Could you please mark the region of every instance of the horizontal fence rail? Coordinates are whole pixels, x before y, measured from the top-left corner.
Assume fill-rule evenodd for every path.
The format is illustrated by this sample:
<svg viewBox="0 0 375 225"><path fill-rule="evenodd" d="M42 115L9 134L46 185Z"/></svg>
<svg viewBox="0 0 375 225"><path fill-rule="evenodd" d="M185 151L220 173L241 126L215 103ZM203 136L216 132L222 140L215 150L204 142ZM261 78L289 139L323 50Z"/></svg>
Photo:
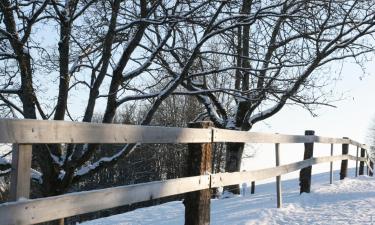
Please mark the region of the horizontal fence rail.
<svg viewBox="0 0 375 225"><path fill-rule="evenodd" d="M89 123L78 122L58 121L33 120L25 119L21 120L13 119L0 119L0 143L35 144L42 143L46 144L59 143L96 143L100 144L119 143L195 143L222 142L268 143L318 143L341 144L349 144L369 150L369 147L353 140L349 139L324 137L312 135L296 135L274 134L256 132L238 131L214 128L206 129L150 126L115 124Z"/></svg>
<svg viewBox="0 0 375 225"><path fill-rule="evenodd" d="M213 174L211 180L211 187L221 187L229 185L238 184L251 181L258 181L278 176L290 173L301 169L310 166L318 164L350 159L352 160L356 160L354 156L348 155L339 155L335 156L330 156L314 158L309 159L302 161L297 162L276 167L257 170L253 171L239 172L227 173L223 173ZM361 159L364 161L366 159Z"/></svg>
<svg viewBox="0 0 375 225"><path fill-rule="evenodd" d="M39 223L71 216L102 210L124 205L190 192L212 188L220 187L252 181L258 181L293 172L312 165L331 162L348 159L351 160L356 160L356 156L346 155L331 156L314 158L281 166L253 171L226 173L222 173L192 177L182 178L117 187L91 191L86 191L45 198L12 202L0 205L0 224L12 224ZM360 158L361 161L366 161L366 158Z"/></svg>
<svg viewBox="0 0 375 225"><path fill-rule="evenodd" d="M363 148L367 150L370 148L365 145L350 139L336 138L325 137L312 135L296 135L274 134L255 132L237 131L222 129L213 128L213 142L234 142L257 143L282 143L286 144L303 143L314 143L337 144L349 144Z"/></svg>
<svg viewBox="0 0 375 225"><path fill-rule="evenodd" d="M212 141L212 131L209 129L185 128L167 127L114 124L84 123L61 121L18 120L0 120L0 143L36 144L41 143L47 144L58 143L99 143L97 144L133 143L203 143Z"/></svg>
<svg viewBox="0 0 375 225"><path fill-rule="evenodd" d="M204 175L200 176L183 178L145 183L104 189L99 190L78 192L52 197L14 202L4 204L0 205L0 224L15 224L38 223L86 213L144 201L200 190L207 189L210 187L210 176Z"/></svg>
<svg viewBox="0 0 375 225"><path fill-rule="evenodd" d="M348 159L356 161L356 177L358 170L358 162L361 162L361 169L365 163L369 172L373 173L373 161L368 155L369 147L348 138L335 138L316 136L313 131L305 135L296 135L274 134L227 130L210 127L206 128L185 128L112 124L83 123L59 121L19 120L7 119L0 119L0 143L15 143L12 155L12 166L11 195L14 202L8 202L0 205L0 224L33 224L96 211L169 196L194 192L225 186L258 181L270 178L277 177L277 193L278 207L281 207L281 176L294 171L310 169L308 176L311 176L311 166L324 163L331 163L331 183L332 181L332 163L336 161L342 161L341 167L340 178L346 176L347 164ZM106 144L113 143L195 143L194 150L204 149L210 154L211 143L222 143L220 142L265 143L275 143L276 159L279 160L279 144L305 143L305 150L311 153L305 160L284 165L277 163L276 167L244 172L220 173L212 174L208 171L196 176L124 186L91 191L78 192L51 197L28 200L29 193L32 144L73 143L91 143ZM313 143L320 143L331 144L331 156L317 157L312 157ZM333 144L342 144L342 155L333 155ZM348 154L348 145L357 146L357 156ZM359 149L361 149L361 156L359 156Z"/></svg>

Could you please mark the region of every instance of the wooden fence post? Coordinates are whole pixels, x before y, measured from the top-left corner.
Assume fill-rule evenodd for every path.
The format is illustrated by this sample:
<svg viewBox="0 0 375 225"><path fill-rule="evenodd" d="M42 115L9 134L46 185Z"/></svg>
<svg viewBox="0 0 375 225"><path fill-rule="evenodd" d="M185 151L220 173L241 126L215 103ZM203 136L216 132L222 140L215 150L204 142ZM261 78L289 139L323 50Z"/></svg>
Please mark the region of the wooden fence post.
<svg viewBox="0 0 375 225"><path fill-rule="evenodd" d="M341 162L340 179L341 180L342 180L346 177L347 177L348 160L342 160ZM342 144L342 153L343 155L347 155L349 151L349 145L347 144ZM347 137L343 137L343 139L348 139Z"/></svg>
<svg viewBox="0 0 375 225"><path fill-rule="evenodd" d="M31 171L32 155L32 144L13 144L12 155L12 168L11 172L10 195L10 201L17 201L21 198L26 198L26 199L30 197L30 182L31 178L30 175ZM54 220L55 224L64 225L64 218L60 218L62 219Z"/></svg>
<svg viewBox="0 0 375 225"><path fill-rule="evenodd" d="M10 201L16 201L22 198L29 198L30 192L30 174L32 155L32 145L18 144L13 144L12 157L11 181L10 186Z"/></svg>
<svg viewBox="0 0 375 225"><path fill-rule="evenodd" d="M355 173L355 177L359 176L358 175L358 162L359 152L359 148L357 145L356 154L356 164Z"/></svg>
<svg viewBox="0 0 375 225"><path fill-rule="evenodd" d="M333 182L333 163L331 160L330 165L330 184L334 183ZM333 154L334 146L332 142L331 147L331 156L333 156Z"/></svg>
<svg viewBox="0 0 375 225"><path fill-rule="evenodd" d="M372 170L374 170L374 166L373 161L370 161L370 166ZM373 176L373 172L370 171L369 174L369 176Z"/></svg>
<svg viewBox="0 0 375 225"><path fill-rule="evenodd" d="M210 223L210 206L211 192L209 188L205 190L198 191L187 193L185 196L184 204L185 206L185 225L206 225ZM207 174L212 172L212 143L195 143L193 144L188 144L187 176L194 176ZM189 128L209 128L213 126L213 122L198 122L194 123L189 123Z"/></svg>
<svg viewBox="0 0 375 225"><path fill-rule="evenodd" d="M359 171L359 175L364 175L364 163L365 163L364 161L360 161ZM365 157L365 149L363 148L361 148L361 157Z"/></svg>
<svg viewBox="0 0 375 225"><path fill-rule="evenodd" d="M251 181L251 194L254 194L255 192L255 181Z"/></svg>
<svg viewBox="0 0 375 225"><path fill-rule="evenodd" d="M300 193L307 192L305 193L310 193L311 183L311 176L312 166L311 166L301 169L300 174L299 180L300 182ZM304 146L305 146L304 155L304 160L309 159L313 157L313 153L314 143L305 143ZM315 131L311 130L306 130L305 133L305 135L315 135Z"/></svg>
<svg viewBox="0 0 375 225"><path fill-rule="evenodd" d="M281 176L276 176L276 183L277 201L277 208L281 208L282 206L282 202L281 185ZM280 155L279 148L280 144L276 142L275 147L276 165L276 167L280 166Z"/></svg>

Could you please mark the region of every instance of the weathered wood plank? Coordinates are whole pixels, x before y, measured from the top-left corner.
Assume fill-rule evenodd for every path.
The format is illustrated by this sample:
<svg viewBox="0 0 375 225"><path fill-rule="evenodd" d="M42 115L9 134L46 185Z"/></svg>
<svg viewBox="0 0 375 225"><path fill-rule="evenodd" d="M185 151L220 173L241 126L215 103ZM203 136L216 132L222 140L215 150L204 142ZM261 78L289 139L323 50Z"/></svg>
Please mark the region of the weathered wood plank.
<svg viewBox="0 0 375 225"><path fill-rule="evenodd" d="M257 143L297 143L314 142L315 136L309 137L302 135L293 135L273 134L253 132L241 131L236 131L221 129L216 129L215 127L214 132L213 141L216 142L234 142Z"/></svg>
<svg viewBox="0 0 375 225"><path fill-rule="evenodd" d="M7 203L0 205L0 224L36 223L38 223L71 216L115 207L153 199L200 190L206 189L210 187L210 175L199 176L162 181L139 184L105 189L92 191L81 192L46 198Z"/></svg>
<svg viewBox="0 0 375 225"><path fill-rule="evenodd" d="M232 185L252 181L257 181L278 176L292 172L310 166L317 164L323 163L327 163L333 161L337 161L347 159L349 159L349 155L339 155L335 156L328 156L315 158L311 158L306 160L294 163L284 165L272 168L263 169L254 171L241 172L227 173L223 173L213 174L211 177L211 187L220 187L228 185Z"/></svg>
<svg viewBox="0 0 375 225"><path fill-rule="evenodd" d="M289 144L298 143L314 143L312 142L318 143L351 144L352 140L348 139L336 138L324 137L312 135L304 136L306 135L296 135L274 134L256 132L238 131L219 129L215 128L213 134L214 132L213 141L216 142L237 142L260 143L291 143Z"/></svg>
<svg viewBox="0 0 375 225"><path fill-rule="evenodd" d="M185 210L185 224L194 225L205 225L210 224L211 193L210 189L203 190L187 193L184 200ZM200 175L209 174L212 172L212 143L188 143L188 148L187 167L186 176L196 176ZM188 126L192 128L208 128L213 126L213 122L197 122L195 123L189 123Z"/></svg>
<svg viewBox="0 0 375 225"><path fill-rule="evenodd" d="M14 144L12 152L12 167L11 172L10 195L10 200L15 201L19 200L21 198L29 198L30 190L30 175L32 156L32 145Z"/></svg>
<svg viewBox="0 0 375 225"><path fill-rule="evenodd" d="M311 186L311 182L312 166L309 166L301 169L299 179L300 183L300 193L306 192L304 193L310 193ZM304 143L304 158L302 159L306 160L312 158L313 158L314 143ZM304 135L308 135L313 136L315 132L312 130L306 130Z"/></svg>
<svg viewBox="0 0 375 225"><path fill-rule="evenodd" d="M24 120L20 120L0 119L0 143L24 143L28 144L33 143L204 143L211 142L212 131L209 129L183 128L168 127L146 126L115 124L83 123L60 121Z"/></svg>
<svg viewBox="0 0 375 225"><path fill-rule="evenodd" d="M27 144L38 143L206 143L211 141L211 133L210 129L183 128L150 126L145 126L114 124L88 123L61 121L30 120L26 119L19 120L15 119L0 119L0 143L23 143ZM314 142L319 143L350 144L369 150L368 146L359 143L350 139L334 138L315 136L272 134L253 132L226 130L214 128L213 142L242 142L265 143L310 143Z"/></svg>
<svg viewBox="0 0 375 225"><path fill-rule="evenodd" d="M337 156L329 156L310 159L273 168L264 169L255 171L228 173L223 173L184 178L140 184L98 190L85 192L78 192L59 196L15 202L6 203L0 205L0 224L35 223L43 222L60 218L91 212L153 199L200 190L206 189L210 187L210 176L211 178L211 188L242 183L245 182L261 180L278 176L288 173L316 164L347 159L355 160L356 156L346 155L339 155ZM367 160L364 158L359 158L360 161Z"/></svg>
<svg viewBox="0 0 375 225"><path fill-rule="evenodd" d="M371 147L366 145L367 144L362 144L354 140L348 139L351 141L347 144L355 145L354 146L365 149L365 150L370 151L371 149Z"/></svg>
<svg viewBox="0 0 375 225"><path fill-rule="evenodd" d="M315 136L315 143L336 144L350 144L351 139L334 138L329 137Z"/></svg>

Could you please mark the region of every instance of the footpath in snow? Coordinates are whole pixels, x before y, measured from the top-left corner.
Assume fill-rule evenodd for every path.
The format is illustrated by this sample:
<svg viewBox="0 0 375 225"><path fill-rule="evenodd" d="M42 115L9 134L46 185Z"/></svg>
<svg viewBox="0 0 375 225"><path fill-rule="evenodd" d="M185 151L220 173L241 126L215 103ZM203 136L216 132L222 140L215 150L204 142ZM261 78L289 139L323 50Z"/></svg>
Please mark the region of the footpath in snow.
<svg viewBox="0 0 375 225"><path fill-rule="evenodd" d="M257 224L261 225L272 224L283 224L287 225L302 224L325 224L329 225L334 224L375 224L375 178L366 176L362 176L355 178L351 177L341 181L337 181L338 171L335 171L335 181L331 186L329 183L329 173L313 175L312 186L312 193L299 195L298 179L289 180L283 181L282 185L283 193L283 208L277 210L276 205L275 183L269 183L256 186L256 194L252 195L248 193L241 196L216 200L212 200L211 205L211 224L216 225L246 225ZM157 206L142 208L126 213L82 223L84 225L146 225L150 224L155 225L180 225L184 224L184 207L181 201L174 201Z"/></svg>

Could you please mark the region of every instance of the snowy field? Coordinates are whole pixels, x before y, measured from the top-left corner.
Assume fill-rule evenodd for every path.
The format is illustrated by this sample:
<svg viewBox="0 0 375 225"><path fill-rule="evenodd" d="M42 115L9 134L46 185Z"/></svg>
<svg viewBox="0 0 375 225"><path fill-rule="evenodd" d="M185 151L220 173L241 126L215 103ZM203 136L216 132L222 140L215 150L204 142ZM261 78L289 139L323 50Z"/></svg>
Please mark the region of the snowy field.
<svg viewBox="0 0 375 225"><path fill-rule="evenodd" d="M325 224L329 225L334 224L375 224L375 178L364 176L353 178L354 169L350 169L350 177L342 181L338 181L338 171L335 171L335 181L331 186L329 183L329 173L324 173L313 176L312 185L312 193L299 195L298 179L287 180L282 182L283 196L283 209L276 209L275 183L269 183L256 186L256 194L252 195L247 192L241 196L216 200L212 200L211 207L211 224L217 225L283 224L287 225L302 224ZM184 224L184 207L181 201L175 201L156 206L139 209L126 213L83 223L83 225L144 225L148 224L157 225L180 225Z"/></svg>
<svg viewBox="0 0 375 225"><path fill-rule="evenodd" d="M11 146L9 145L4 144L0 144L0 164L6 164L10 162L11 160L11 154L9 154L9 151L11 151ZM1 192L5 191L6 187L6 185L4 181L4 178L0 176L0 192ZM2 156L7 155L4 157Z"/></svg>

